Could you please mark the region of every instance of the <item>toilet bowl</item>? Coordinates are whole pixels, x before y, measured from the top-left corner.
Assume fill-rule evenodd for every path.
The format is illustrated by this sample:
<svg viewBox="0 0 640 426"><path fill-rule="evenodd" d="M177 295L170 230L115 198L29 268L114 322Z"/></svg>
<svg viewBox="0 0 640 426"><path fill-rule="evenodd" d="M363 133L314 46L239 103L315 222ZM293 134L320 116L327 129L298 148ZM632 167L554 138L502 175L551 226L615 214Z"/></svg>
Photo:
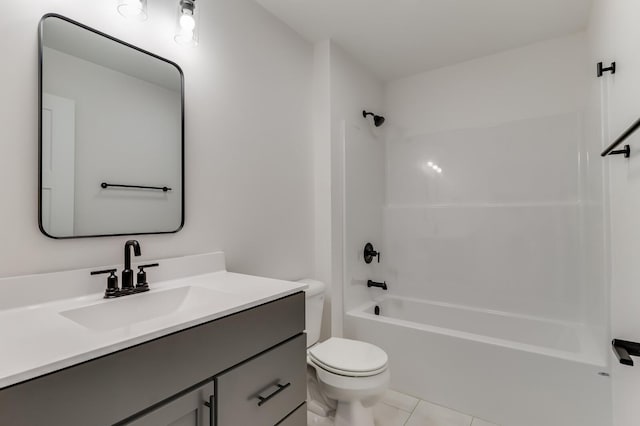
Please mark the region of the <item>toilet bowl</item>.
<svg viewBox="0 0 640 426"><path fill-rule="evenodd" d="M306 292L307 308L306 312L307 336L307 361L309 374L315 375L308 382L308 408L316 414L334 417L335 426L374 426L373 416L371 407L377 403L388 387L390 379L387 354L380 348L369 343L348 339L333 337L318 344L324 297L324 283L306 279L300 281L310 285Z"/></svg>

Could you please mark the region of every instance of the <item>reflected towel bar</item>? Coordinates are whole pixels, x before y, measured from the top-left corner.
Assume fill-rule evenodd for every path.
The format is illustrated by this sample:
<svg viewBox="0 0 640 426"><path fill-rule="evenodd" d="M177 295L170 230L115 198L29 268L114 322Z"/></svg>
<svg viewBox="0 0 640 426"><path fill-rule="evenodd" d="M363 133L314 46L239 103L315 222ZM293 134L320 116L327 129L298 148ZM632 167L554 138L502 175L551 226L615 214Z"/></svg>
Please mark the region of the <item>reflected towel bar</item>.
<svg viewBox="0 0 640 426"><path fill-rule="evenodd" d="M625 158L628 158L630 155L630 149L627 144L623 150L613 151L616 147L622 143L636 131L640 128L640 119L639 119L629 127L623 134L604 150L601 154L602 158L608 155L624 154Z"/></svg>
<svg viewBox="0 0 640 426"><path fill-rule="evenodd" d="M111 184L104 182L102 182L100 186L104 189L111 187L141 189L162 190L163 192L167 192L172 190L172 188L165 186L161 187L147 186L132 185L118 184Z"/></svg>

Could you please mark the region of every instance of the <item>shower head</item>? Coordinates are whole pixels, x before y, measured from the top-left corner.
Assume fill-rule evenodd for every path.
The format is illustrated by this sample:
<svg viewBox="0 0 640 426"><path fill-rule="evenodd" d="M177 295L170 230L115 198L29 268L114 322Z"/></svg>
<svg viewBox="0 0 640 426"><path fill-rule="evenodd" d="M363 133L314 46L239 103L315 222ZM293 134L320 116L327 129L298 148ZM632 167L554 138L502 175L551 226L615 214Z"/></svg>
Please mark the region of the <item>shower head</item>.
<svg viewBox="0 0 640 426"><path fill-rule="evenodd" d="M385 118L382 116L377 115L371 112L363 111L362 113L365 118L369 115L372 115L373 117L374 124L376 127L380 127L385 122Z"/></svg>

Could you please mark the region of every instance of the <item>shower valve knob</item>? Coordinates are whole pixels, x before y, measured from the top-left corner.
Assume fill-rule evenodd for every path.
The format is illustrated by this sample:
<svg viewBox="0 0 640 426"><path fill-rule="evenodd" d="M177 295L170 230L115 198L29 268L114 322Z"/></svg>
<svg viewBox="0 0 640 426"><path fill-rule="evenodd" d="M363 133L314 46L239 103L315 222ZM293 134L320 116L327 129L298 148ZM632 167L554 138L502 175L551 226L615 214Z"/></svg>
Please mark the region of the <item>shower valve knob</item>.
<svg viewBox="0 0 640 426"><path fill-rule="evenodd" d="M376 258L377 256L377 262L380 263L380 252L376 251L371 243L367 242L364 248L364 259L365 263L370 264L375 256Z"/></svg>

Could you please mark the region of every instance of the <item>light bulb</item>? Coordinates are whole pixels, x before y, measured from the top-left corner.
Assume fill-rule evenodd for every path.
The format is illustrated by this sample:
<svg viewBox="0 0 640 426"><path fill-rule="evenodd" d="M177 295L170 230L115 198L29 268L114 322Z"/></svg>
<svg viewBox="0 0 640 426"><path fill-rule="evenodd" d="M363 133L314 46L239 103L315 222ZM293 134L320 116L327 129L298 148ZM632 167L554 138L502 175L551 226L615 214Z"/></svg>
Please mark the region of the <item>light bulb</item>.
<svg viewBox="0 0 640 426"><path fill-rule="evenodd" d="M127 18L136 18L144 21L147 17L146 10L146 5L144 0L120 0L119 4L117 8L118 12L123 16Z"/></svg>
<svg viewBox="0 0 640 426"><path fill-rule="evenodd" d="M191 15L184 14L180 17L179 21L180 27L186 32L193 32L195 25L196 25L195 20Z"/></svg>
<svg viewBox="0 0 640 426"><path fill-rule="evenodd" d="M180 0L178 4L178 10L174 40L180 45L195 46L198 44L199 8L196 7L196 0Z"/></svg>

